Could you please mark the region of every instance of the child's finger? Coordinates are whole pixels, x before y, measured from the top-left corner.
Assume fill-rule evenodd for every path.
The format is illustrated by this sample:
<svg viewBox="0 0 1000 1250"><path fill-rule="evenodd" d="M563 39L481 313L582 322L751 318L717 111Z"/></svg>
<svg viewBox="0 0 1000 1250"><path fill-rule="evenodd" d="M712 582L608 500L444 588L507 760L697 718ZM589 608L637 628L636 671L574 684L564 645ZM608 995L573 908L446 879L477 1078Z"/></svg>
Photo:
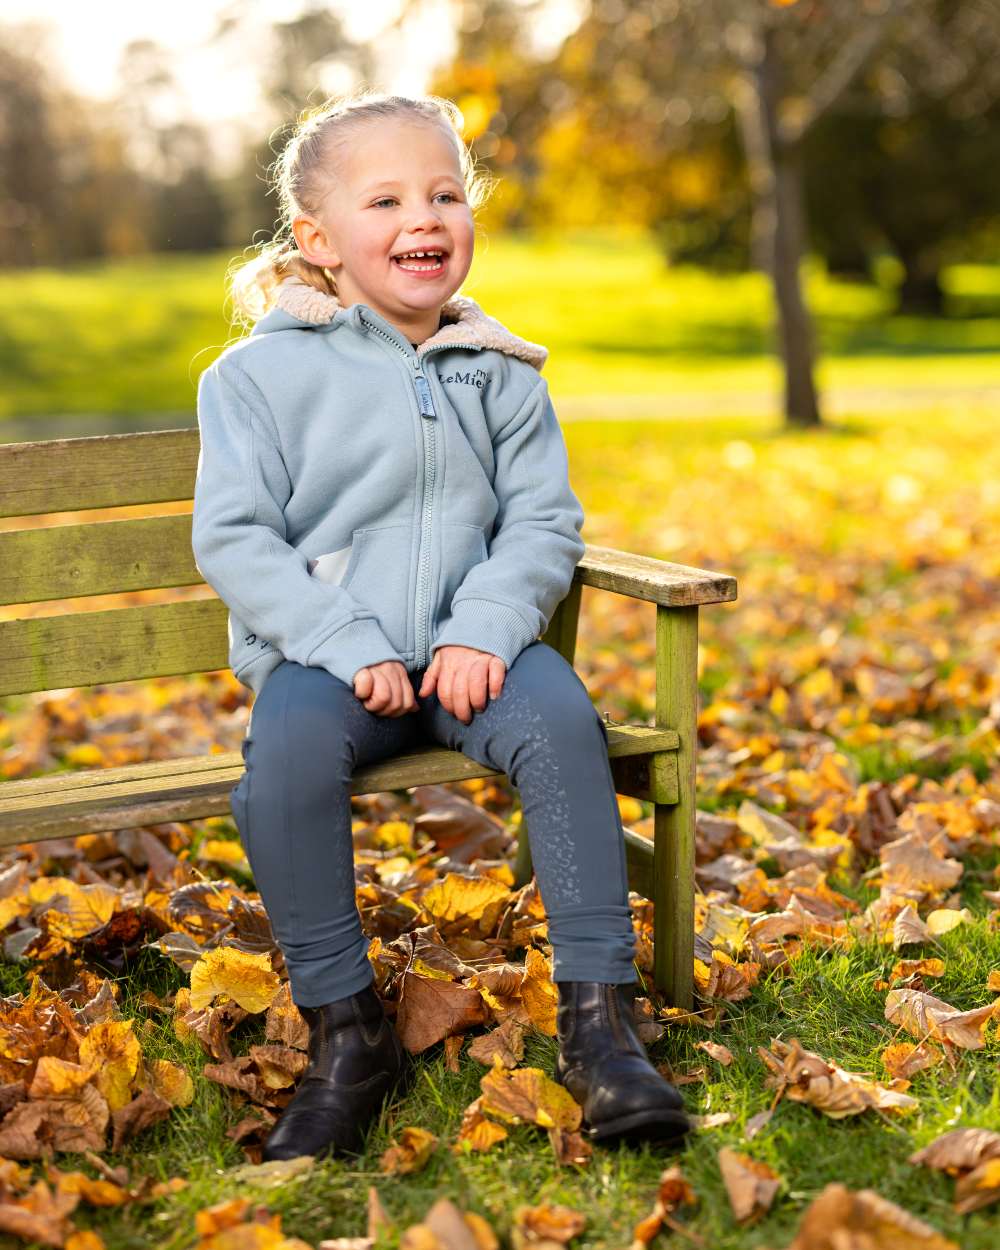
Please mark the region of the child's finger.
<svg viewBox="0 0 1000 1250"><path fill-rule="evenodd" d="M354 681L354 692L356 697L361 700L367 699L371 693L372 683L372 674L368 668L362 668L355 674Z"/></svg>
<svg viewBox="0 0 1000 1250"><path fill-rule="evenodd" d="M387 680L383 671L379 669L373 672L373 688L365 704L368 710L375 713L382 713L391 694Z"/></svg>
<svg viewBox="0 0 1000 1250"><path fill-rule="evenodd" d="M437 679L437 672L440 666L440 652L436 652L424 673L419 691L420 698L432 693L435 687Z"/></svg>
<svg viewBox="0 0 1000 1250"><path fill-rule="evenodd" d="M496 699L502 691L506 672L506 666L503 660L494 655L490 660L488 669L489 691L490 699Z"/></svg>

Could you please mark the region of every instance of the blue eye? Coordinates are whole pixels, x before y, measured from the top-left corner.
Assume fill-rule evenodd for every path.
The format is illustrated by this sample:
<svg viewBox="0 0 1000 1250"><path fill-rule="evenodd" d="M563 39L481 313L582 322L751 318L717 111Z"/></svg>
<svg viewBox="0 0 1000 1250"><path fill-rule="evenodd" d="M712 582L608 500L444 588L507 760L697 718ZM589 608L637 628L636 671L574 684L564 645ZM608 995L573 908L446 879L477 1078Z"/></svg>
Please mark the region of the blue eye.
<svg viewBox="0 0 1000 1250"><path fill-rule="evenodd" d="M372 206L375 207L385 203L396 203L395 199L392 197L384 197L374 202ZM458 202L458 197L450 192L443 192L438 194L435 198L439 198L443 195L447 197L454 202Z"/></svg>

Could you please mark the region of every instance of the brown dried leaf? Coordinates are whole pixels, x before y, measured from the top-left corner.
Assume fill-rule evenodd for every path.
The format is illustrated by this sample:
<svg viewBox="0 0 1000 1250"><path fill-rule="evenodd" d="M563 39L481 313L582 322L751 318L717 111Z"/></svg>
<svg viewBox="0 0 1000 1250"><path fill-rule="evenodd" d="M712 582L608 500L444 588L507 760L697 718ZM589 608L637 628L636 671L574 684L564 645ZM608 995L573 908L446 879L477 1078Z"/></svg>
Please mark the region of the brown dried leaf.
<svg viewBox="0 0 1000 1250"><path fill-rule="evenodd" d="M780 1177L768 1164L723 1146L718 1152L719 1166L736 1220L741 1224L747 1224L759 1219L769 1210L780 1184Z"/></svg>
<svg viewBox="0 0 1000 1250"><path fill-rule="evenodd" d="M989 1020L997 1014L998 1006L996 1002L964 1012L959 1011L946 1002L922 991L902 988L890 991L887 995L884 1015L887 1020L898 1025L922 1040L929 1036L959 1048L975 1050L986 1046L983 1031Z"/></svg>
<svg viewBox="0 0 1000 1250"><path fill-rule="evenodd" d="M557 1163L561 1165L571 1164L577 1166L583 1166L589 1163L593 1149L591 1143L578 1131L567 1130L556 1127L549 1127L547 1132Z"/></svg>
<svg viewBox="0 0 1000 1250"><path fill-rule="evenodd" d="M514 1224L511 1231L511 1240L514 1250L559 1250L582 1231L586 1222L585 1217L573 1209L555 1204L544 1203L537 1206L522 1205L516 1208L514 1215Z"/></svg>
<svg viewBox="0 0 1000 1250"><path fill-rule="evenodd" d="M412 973L403 975L396 1025L401 1042L410 1053L419 1053L449 1035L463 1032L485 1021L488 1011L479 992L459 983L419 976Z"/></svg>
<svg viewBox="0 0 1000 1250"><path fill-rule="evenodd" d="M145 1088L130 1103L114 1112L111 1117L113 1126L112 1150L116 1152L126 1143L146 1128L169 1117L172 1105L149 1088Z"/></svg>
<svg viewBox="0 0 1000 1250"><path fill-rule="evenodd" d="M985 1161L1000 1158L1000 1133L978 1128L960 1128L945 1133L908 1157L908 1162L948 1172L953 1175L979 1167Z"/></svg>
<svg viewBox="0 0 1000 1250"><path fill-rule="evenodd" d="M438 1143L438 1138L433 1134L418 1127L407 1127L402 1130L399 1140L388 1147L383 1153L380 1159L380 1167L383 1172L390 1174L400 1174L417 1172L423 1169Z"/></svg>
<svg viewBox="0 0 1000 1250"><path fill-rule="evenodd" d="M827 1185L805 1211L796 1236L786 1250L842 1250L846 1247L863 1247L869 1250L962 1250L957 1244L944 1237L930 1226L872 1190L852 1191L838 1182Z"/></svg>
<svg viewBox="0 0 1000 1250"><path fill-rule="evenodd" d="M652 1212L634 1228L632 1250L644 1250L666 1224L673 1229L684 1227L672 1220L672 1213L682 1205L693 1205L699 1200L683 1174L680 1166L675 1164L664 1170L659 1179L657 1193Z"/></svg>
<svg viewBox="0 0 1000 1250"><path fill-rule="evenodd" d="M497 1058L506 1067L512 1069L524 1058L524 1027L516 1017L511 1015L497 1028L486 1034L477 1037L470 1045L468 1053L470 1057L491 1068Z"/></svg>
<svg viewBox="0 0 1000 1250"><path fill-rule="evenodd" d="M992 1158L958 1179L955 1190L955 1209L960 1214L965 1214L1000 1200L1000 1159Z"/></svg>
<svg viewBox="0 0 1000 1250"><path fill-rule="evenodd" d="M917 1100L897 1090L888 1089L859 1075L848 1072L814 1052L805 1050L796 1038L789 1043L772 1038L772 1052L758 1045L758 1053L772 1073L765 1081L766 1087L775 1088L793 1100L810 1104L835 1119L862 1113L871 1108L902 1110L912 1110L918 1106Z"/></svg>

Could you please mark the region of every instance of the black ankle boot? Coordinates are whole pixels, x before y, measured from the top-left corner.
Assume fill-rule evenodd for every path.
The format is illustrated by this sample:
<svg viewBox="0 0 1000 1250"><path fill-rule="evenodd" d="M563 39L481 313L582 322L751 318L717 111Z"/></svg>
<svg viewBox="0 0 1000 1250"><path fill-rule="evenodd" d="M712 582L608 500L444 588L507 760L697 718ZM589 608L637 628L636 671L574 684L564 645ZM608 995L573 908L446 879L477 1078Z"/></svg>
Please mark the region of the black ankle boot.
<svg viewBox="0 0 1000 1250"><path fill-rule="evenodd" d="M385 1016L378 995L370 985L354 995L317 1007L298 1007L310 1029L308 1052L311 1061L295 1092L263 1146L262 1161L340 1153L360 1153L367 1129L392 1091L402 1085L409 1070L409 1055L404 1051L392 1023Z"/></svg>
<svg viewBox="0 0 1000 1250"><path fill-rule="evenodd" d="M556 1065L556 1078L583 1108L585 1130L594 1141L618 1137L657 1139L678 1142L693 1128L685 1112L682 1096L653 1066L635 1029L629 987L595 982L568 981L558 983L557 1031L560 1048Z"/></svg>

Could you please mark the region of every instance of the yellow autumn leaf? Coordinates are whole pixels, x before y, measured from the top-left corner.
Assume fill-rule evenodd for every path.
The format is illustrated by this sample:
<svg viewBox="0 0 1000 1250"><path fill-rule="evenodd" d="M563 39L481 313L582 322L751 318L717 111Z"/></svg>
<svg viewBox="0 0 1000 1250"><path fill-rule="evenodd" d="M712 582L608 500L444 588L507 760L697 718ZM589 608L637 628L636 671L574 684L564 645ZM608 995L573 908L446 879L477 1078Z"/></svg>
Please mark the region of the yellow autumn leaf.
<svg viewBox="0 0 1000 1250"><path fill-rule="evenodd" d="M186 1069L165 1059L158 1059L147 1064L148 1084L155 1093L173 1106L181 1107L190 1105L194 1098L194 1087L190 1075Z"/></svg>
<svg viewBox="0 0 1000 1250"><path fill-rule="evenodd" d="M406 821L396 820L389 820L381 823L376 829L374 835L375 845L386 849L412 846L412 828Z"/></svg>
<svg viewBox="0 0 1000 1250"><path fill-rule="evenodd" d="M533 1122L545 1128L556 1128L573 1131L580 1126L583 1111L566 1089L546 1076L541 1069L529 1067L511 1070L505 1068L498 1057L490 1071L481 1079L481 1110L510 1122Z"/></svg>
<svg viewBox="0 0 1000 1250"><path fill-rule="evenodd" d="M52 903L52 909L46 913L46 923L50 931L66 939L79 938L106 924L113 914L119 897L119 890L102 883L95 883L82 886L67 877L40 877L30 883L27 890L28 901L33 905Z"/></svg>
<svg viewBox="0 0 1000 1250"><path fill-rule="evenodd" d="M503 906L511 896L511 892L503 883L487 877L471 878L450 872L444 878L426 891L421 900L423 907L439 927L449 930L475 928L484 935L492 929Z"/></svg>
<svg viewBox="0 0 1000 1250"><path fill-rule="evenodd" d="M521 988L522 1001L533 1024L542 1032L550 1036L556 1036L556 1018L558 1003L558 991L552 979L548 960L536 947L528 947L525 959L525 973Z"/></svg>
<svg viewBox="0 0 1000 1250"><path fill-rule="evenodd" d="M408 871L411 867L411 861L405 856L399 855L376 863L375 870L378 877L383 880L396 874Z"/></svg>
<svg viewBox="0 0 1000 1250"><path fill-rule="evenodd" d="M406 1127L401 1131L399 1140L388 1147L380 1157L380 1167L382 1172L389 1174L403 1174L417 1172L423 1169L438 1143L438 1138L428 1131L418 1127Z"/></svg>
<svg viewBox="0 0 1000 1250"><path fill-rule="evenodd" d="M238 841L231 839L207 839L201 845L199 852L199 858L229 865L238 865L246 861L246 857L243 847Z"/></svg>
<svg viewBox="0 0 1000 1250"><path fill-rule="evenodd" d="M644 817L641 803L632 796L616 795L619 811L623 824L628 824L640 821Z"/></svg>
<svg viewBox="0 0 1000 1250"><path fill-rule="evenodd" d="M103 752L95 743L80 743L68 749L63 758L65 762L75 767L99 767L105 764L105 756Z"/></svg>
<svg viewBox="0 0 1000 1250"><path fill-rule="evenodd" d="M4 899L0 899L0 931L5 930L17 917L28 914L31 909L31 904L24 894L18 894Z"/></svg>
<svg viewBox="0 0 1000 1250"><path fill-rule="evenodd" d="M38 1060L34 1076L28 1088L30 1098L43 1099L70 1098L75 1097L79 1090L91 1080L93 1072L85 1066L50 1055L41 1055Z"/></svg>
<svg viewBox="0 0 1000 1250"><path fill-rule="evenodd" d="M106 1020L94 1024L80 1043L80 1062L94 1072L94 1081L112 1111L116 1111L132 1100L131 1085L138 1068L142 1048L133 1032L131 1020Z"/></svg>
<svg viewBox="0 0 1000 1250"><path fill-rule="evenodd" d="M970 922L974 919L968 908L955 909L947 908L938 908L929 912L926 918L927 928L932 935L937 936L947 932L965 922Z"/></svg>
<svg viewBox="0 0 1000 1250"><path fill-rule="evenodd" d="M207 1007L217 995L223 994L251 1013L263 1011L269 1007L280 987L279 976L272 970L270 958L266 953L245 952L234 947L225 946L206 951L191 968L190 1007L197 1010Z"/></svg>

